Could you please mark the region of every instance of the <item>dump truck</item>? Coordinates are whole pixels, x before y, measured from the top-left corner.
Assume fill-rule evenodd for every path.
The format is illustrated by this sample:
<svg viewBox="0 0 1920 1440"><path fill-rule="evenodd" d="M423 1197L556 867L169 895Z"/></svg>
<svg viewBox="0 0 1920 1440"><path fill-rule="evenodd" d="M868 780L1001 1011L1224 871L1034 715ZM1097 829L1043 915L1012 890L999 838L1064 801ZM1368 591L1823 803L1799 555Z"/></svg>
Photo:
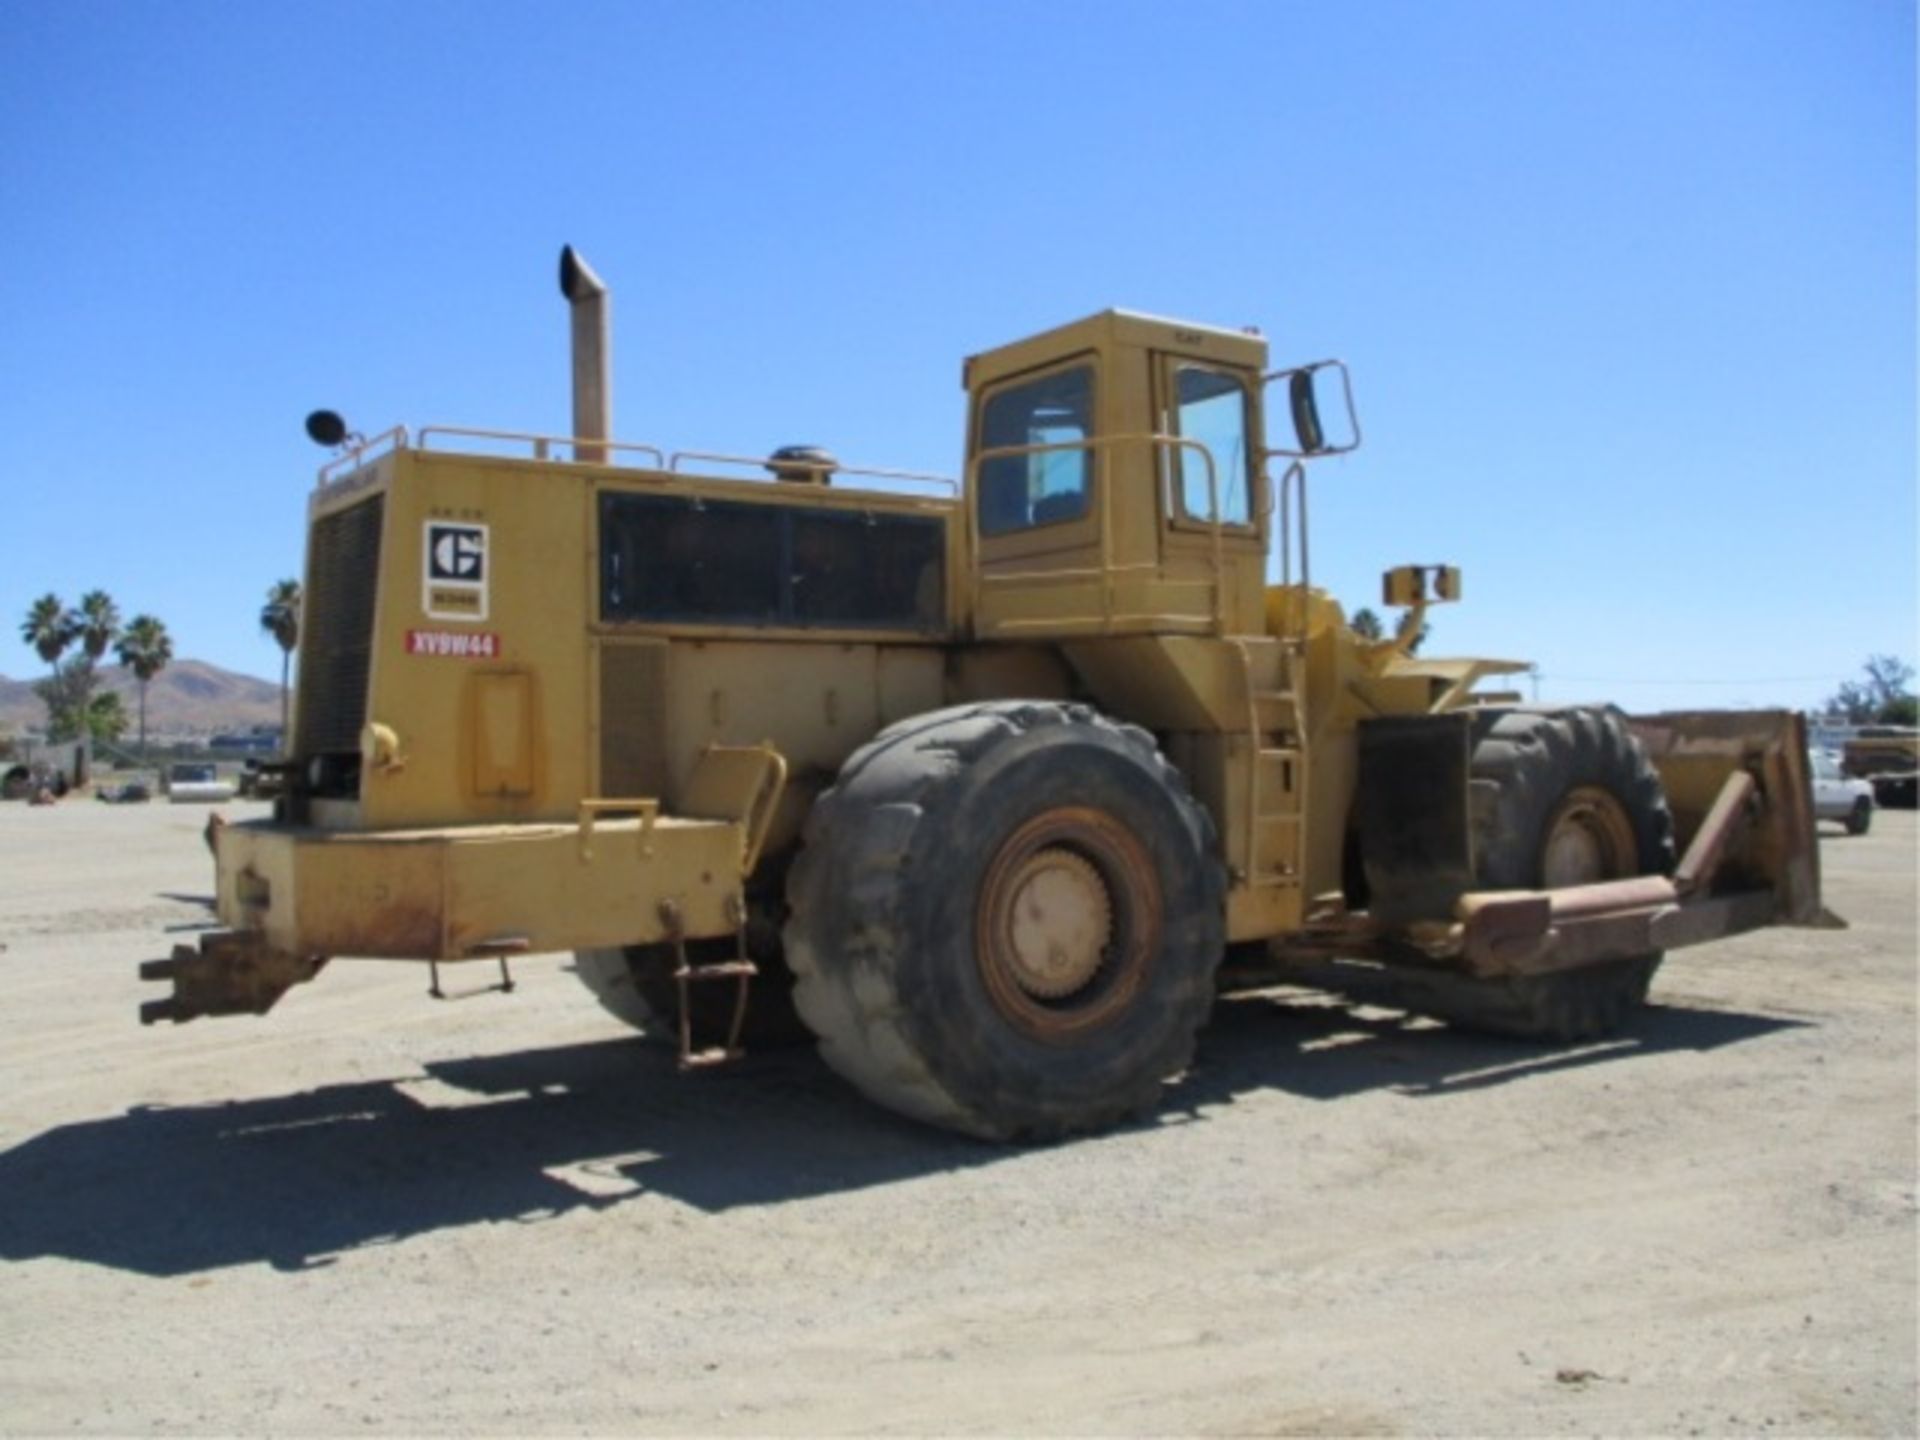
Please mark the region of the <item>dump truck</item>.
<svg viewBox="0 0 1920 1440"><path fill-rule="evenodd" d="M906 1116L990 1139L1041 1139L1104 1128L1150 1111L1186 1066L1218 995L1299 974L1391 984L1408 1008L1467 1027L1551 1043L1585 1042L1632 1023L1665 952L1770 925L1822 923L1803 717L1789 712L1626 715L1606 705L1532 706L1496 684L1522 662L1415 654L1431 606L1461 598L1459 571L1423 562L1386 570L1381 599L1401 615L1391 637L1364 639L1310 574L1309 470L1360 443L1347 367L1335 361L1272 370L1261 334L1111 310L967 358L965 460L960 480L847 464L817 445L746 455L661 449L611 438L608 290L570 247L559 270L571 311L574 417L563 435L400 427L365 440L322 411L308 429L335 450L311 492L293 733L272 818L223 826L216 847L218 929L141 970L170 989L141 1008L145 1022L261 1012L337 958L403 959L476 977L465 989L508 988L519 956L566 952L599 1003L702 1068L798 1033L869 1098Z"/></svg>
<svg viewBox="0 0 1920 1440"><path fill-rule="evenodd" d="M1844 742L1843 767L1849 775L1868 781L1873 787L1876 804L1884 808L1915 808L1920 796L1920 729L1889 725L1864 725Z"/></svg>

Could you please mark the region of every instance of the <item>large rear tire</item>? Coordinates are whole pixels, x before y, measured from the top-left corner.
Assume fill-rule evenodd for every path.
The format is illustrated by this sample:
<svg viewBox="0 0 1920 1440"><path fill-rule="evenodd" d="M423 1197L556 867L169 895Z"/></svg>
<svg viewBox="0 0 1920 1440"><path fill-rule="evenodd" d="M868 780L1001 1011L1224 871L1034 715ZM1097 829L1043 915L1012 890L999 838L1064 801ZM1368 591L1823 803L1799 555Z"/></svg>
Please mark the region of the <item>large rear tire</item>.
<svg viewBox="0 0 1920 1440"><path fill-rule="evenodd" d="M662 1011L641 990L627 951L619 947L574 951L574 972L603 1008L615 1018L653 1038L665 1040L675 1027L671 1010Z"/></svg>
<svg viewBox="0 0 1920 1440"><path fill-rule="evenodd" d="M1617 711L1585 708L1547 711L1519 709L1482 718L1471 760L1476 882L1481 889L1543 889L1673 871L1675 860L1672 818L1656 771ZM1656 952L1543 975L1489 979L1439 973L1408 978L1408 999L1412 1007L1466 1029L1528 1039L1573 1043L1613 1034L1643 1006L1662 955Z"/></svg>
<svg viewBox="0 0 1920 1440"><path fill-rule="evenodd" d="M1185 1068L1213 997L1213 977L1223 951L1223 876L1209 819L1145 730L1116 723L1081 705L1000 701L935 712L890 727L854 754L813 809L789 880L786 952L796 978L795 1003L830 1065L878 1103L916 1119L986 1138L1036 1140L1103 1128L1153 1109L1167 1079Z"/></svg>

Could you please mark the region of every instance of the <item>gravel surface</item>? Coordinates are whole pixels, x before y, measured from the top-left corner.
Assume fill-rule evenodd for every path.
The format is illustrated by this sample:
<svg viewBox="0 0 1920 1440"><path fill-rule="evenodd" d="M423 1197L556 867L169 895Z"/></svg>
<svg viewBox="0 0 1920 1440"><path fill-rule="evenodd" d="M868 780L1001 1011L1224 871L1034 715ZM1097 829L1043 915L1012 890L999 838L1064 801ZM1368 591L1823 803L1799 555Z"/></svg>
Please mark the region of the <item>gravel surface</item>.
<svg viewBox="0 0 1920 1440"><path fill-rule="evenodd" d="M1868 837L1822 839L1829 905L1853 921L1847 932L1768 932L1674 956L1630 1039L1562 1051L1477 1040L1378 1006L1288 990L1223 1004L1157 1122L1060 1147L1004 1150L920 1129L864 1104L803 1050L689 1077L601 1014L558 957L520 964L518 993L431 1002L422 968L340 962L269 1016L140 1029L135 966L208 924L204 810L69 803L47 810L0 804L0 1429L8 1433L523 1433L1914 1434L1916 1430L1916 826L1912 813L1883 813Z"/></svg>

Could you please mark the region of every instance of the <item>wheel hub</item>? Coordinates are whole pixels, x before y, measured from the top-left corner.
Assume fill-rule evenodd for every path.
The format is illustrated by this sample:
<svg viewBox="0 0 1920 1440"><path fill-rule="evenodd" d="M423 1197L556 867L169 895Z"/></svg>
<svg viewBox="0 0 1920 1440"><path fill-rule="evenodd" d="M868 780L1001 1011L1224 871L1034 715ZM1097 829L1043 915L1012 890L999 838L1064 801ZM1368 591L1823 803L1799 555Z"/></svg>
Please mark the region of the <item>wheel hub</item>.
<svg viewBox="0 0 1920 1440"><path fill-rule="evenodd" d="M987 997L1004 1018L1026 1037L1052 1044L1068 1044L1125 1016L1145 985L1161 943L1162 903L1159 881L1145 846L1109 813L1088 807L1068 806L1037 814L1007 837L986 869L975 904L975 957Z"/></svg>
<svg viewBox="0 0 1920 1440"><path fill-rule="evenodd" d="M1556 810L1547 828L1541 858L1542 882L1548 889L1594 883L1634 873L1635 848L1632 827L1619 801L1611 793L1590 786L1573 790Z"/></svg>
<svg viewBox="0 0 1920 1440"><path fill-rule="evenodd" d="M1027 993L1046 999L1060 999L1082 988L1096 975L1112 936L1112 908L1098 869L1084 858L1064 848L1050 847L1030 855L1010 880L1011 897L1006 936L1008 964L1015 982Z"/></svg>

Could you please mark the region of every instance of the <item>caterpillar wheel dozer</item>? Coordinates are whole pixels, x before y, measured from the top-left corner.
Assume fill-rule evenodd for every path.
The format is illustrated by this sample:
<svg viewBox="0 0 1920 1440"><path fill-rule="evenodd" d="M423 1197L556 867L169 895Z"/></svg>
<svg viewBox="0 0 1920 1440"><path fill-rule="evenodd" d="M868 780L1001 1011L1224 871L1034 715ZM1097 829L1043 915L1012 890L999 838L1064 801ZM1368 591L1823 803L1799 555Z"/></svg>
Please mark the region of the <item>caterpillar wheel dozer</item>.
<svg viewBox="0 0 1920 1440"><path fill-rule="evenodd" d="M1410 1008L1478 1029L1554 1043L1590 1040L1631 1022L1666 951L1767 926L1824 924L1802 719L1789 711L1628 716L1608 706L1530 706L1497 684L1524 664L1416 653L1430 606L1460 599L1459 572L1427 563L1387 570L1382 599L1402 613L1392 637L1363 638L1310 576L1308 469L1360 441L1346 368L1333 361L1273 370L1260 335L1112 310L969 358L963 479L846 465L817 445L746 456L660 449L611 439L607 289L569 247L560 270L572 317L574 416L565 436L403 427L363 440L330 411L309 417L310 434L335 450L311 495L293 736L272 818L221 827L216 848L219 930L141 971L171 989L142 1008L146 1022L262 1012L337 957L402 959L479 971L508 989L516 957L566 951L600 1003L702 1067L800 1035L872 1099L906 1115L987 1138L1045 1138L1106 1127L1153 1108L1222 990L1296 973L1386 975Z"/></svg>

